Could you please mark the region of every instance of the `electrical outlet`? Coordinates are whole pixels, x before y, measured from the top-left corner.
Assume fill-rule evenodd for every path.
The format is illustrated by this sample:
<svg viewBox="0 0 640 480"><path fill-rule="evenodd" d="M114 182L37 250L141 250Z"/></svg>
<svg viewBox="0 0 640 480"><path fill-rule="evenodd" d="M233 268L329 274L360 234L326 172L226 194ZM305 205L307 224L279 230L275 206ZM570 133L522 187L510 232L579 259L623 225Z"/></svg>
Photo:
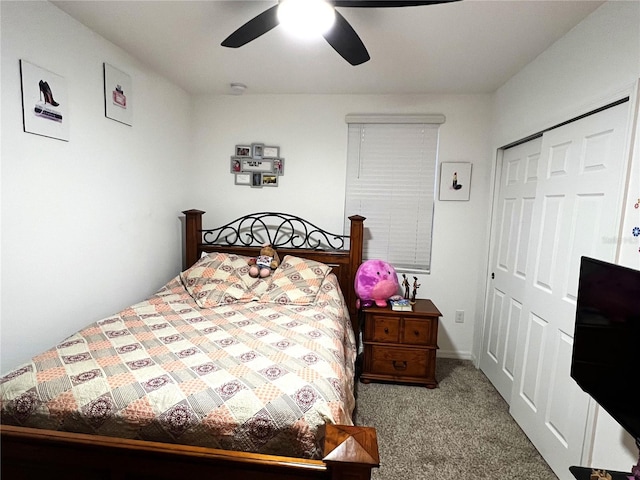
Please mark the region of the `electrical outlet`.
<svg viewBox="0 0 640 480"><path fill-rule="evenodd" d="M455 322L458 323L464 323L464 311L462 310L457 310L455 314Z"/></svg>

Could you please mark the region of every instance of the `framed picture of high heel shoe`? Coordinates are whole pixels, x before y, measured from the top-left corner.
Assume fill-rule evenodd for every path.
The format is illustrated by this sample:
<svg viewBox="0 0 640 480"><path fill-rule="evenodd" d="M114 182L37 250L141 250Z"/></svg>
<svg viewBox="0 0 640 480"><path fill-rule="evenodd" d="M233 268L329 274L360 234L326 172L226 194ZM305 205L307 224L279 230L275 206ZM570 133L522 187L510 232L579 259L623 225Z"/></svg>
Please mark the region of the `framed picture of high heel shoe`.
<svg viewBox="0 0 640 480"><path fill-rule="evenodd" d="M20 59L20 68L22 92L23 124L25 132L40 135L65 141L69 141L69 122L66 80L59 75L38 66L28 61Z"/></svg>
<svg viewBox="0 0 640 480"><path fill-rule="evenodd" d="M112 119L130 126L132 125L132 84L131 77L124 72L104 62L104 87L105 109L105 116Z"/></svg>

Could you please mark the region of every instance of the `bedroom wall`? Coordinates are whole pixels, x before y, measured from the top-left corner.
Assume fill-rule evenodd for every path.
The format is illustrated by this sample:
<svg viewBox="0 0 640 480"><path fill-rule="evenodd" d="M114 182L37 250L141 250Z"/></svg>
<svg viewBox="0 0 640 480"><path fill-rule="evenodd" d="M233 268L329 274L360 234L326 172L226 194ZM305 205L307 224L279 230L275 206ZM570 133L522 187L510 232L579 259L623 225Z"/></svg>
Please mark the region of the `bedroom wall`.
<svg viewBox="0 0 640 480"><path fill-rule="evenodd" d="M443 113L447 119L440 129L439 162L460 161L473 163L470 202L435 201L432 274L419 276L418 298L431 298L443 314L439 334L439 355L472 358L473 326L481 314L476 308L476 284L484 274L480 267L487 248L483 242L488 208L488 177L491 161L489 151L491 95L256 95L246 94L242 96L202 96L194 99L194 155L197 177L189 198L189 206L207 211L204 220L205 226L211 227L250 212L272 210L296 214L332 232L343 232L347 146L347 126L344 116L351 113ZM234 177L229 172L229 160L235 145L253 142L279 146L285 161L285 172L278 187L257 189L234 185ZM465 310L465 324L454 323L455 310Z"/></svg>
<svg viewBox="0 0 640 480"><path fill-rule="evenodd" d="M1 348L0 371L5 372L84 326L147 296L177 273L181 265L180 211L185 207L185 181L188 168L191 111L188 95L118 48L102 39L48 2L1 2L2 199L1 210L2 234ZM68 86L70 141L66 142L23 132L19 59L24 59L64 77ZM133 126L129 127L104 117L103 61L131 74L133 86Z"/></svg>
<svg viewBox="0 0 640 480"><path fill-rule="evenodd" d="M608 103L623 96L631 95L631 110L637 111L637 86L640 75L640 2L607 2L501 87L495 94L492 150L496 151L499 147ZM587 460L591 466L626 471L636 462L638 453L632 438L605 412L595 408L596 428L593 439L593 449ZM632 198L637 198L640 175L640 155L636 149L630 169L627 202L622 213L625 228L639 220L638 212L628 206ZM630 230L625 230L619 239L620 263L640 269L640 255L629 234Z"/></svg>

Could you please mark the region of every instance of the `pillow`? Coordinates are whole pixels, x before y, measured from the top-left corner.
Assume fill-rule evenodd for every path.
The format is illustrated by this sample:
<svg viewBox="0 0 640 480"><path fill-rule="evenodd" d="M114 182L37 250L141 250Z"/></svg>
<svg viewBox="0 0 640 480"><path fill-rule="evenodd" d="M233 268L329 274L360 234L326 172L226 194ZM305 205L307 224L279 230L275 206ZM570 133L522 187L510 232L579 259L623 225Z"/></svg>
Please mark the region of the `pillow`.
<svg viewBox="0 0 640 480"><path fill-rule="evenodd" d="M239 264L238 259L224 253L212 254L202 258L191 267L179 275L186 289L200 307L209 308L219 305L238 302L244 296L248 289L240 274L236 269Z"/></svg>
<svg viewBox="0 0 640 480"><path fill-rule="evenodd" d="M331 267L319 262L290 255L286 255L279 266L271 276L271 282L266 292L261 296L259 301L263 303L272 303L302 305L309 305L315 303L316 296L324 279L331 270Z"/></svg>
<svg viewBox="0 0 640 480"><path fill-rule="evenodd" d="M228 260L235 269L237 276L242 280L246 287L244 295L237 300L240 302L248 302L254 300L258 300L267 288L269 279L258 278L250 277L249 272L250 266L247 261L252 257L233 254L227 254Z"/></svg>

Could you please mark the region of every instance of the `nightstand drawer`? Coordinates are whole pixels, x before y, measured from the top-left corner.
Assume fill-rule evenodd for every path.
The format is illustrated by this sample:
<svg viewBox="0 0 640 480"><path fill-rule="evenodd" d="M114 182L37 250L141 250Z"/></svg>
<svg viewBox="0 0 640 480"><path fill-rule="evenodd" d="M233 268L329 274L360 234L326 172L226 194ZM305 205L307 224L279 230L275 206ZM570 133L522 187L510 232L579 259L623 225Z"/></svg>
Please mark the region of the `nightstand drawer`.
<svg viewBox="0 0 640 480"><path fill-rule="evenodd" d="M409 349L394 347L371 345L371 373L385 375L398 375L410 377L425 377L427 374L428 360L428 352L421 349Z"/></svg>
<svg viewBox="0 0 640 480"><path fill-rule="evenodd" d="M404 330L401 343L415 345L429 345L433 343L432 334L433 319L418 319L404 318Z"/></svg>
<svg viewBox="0 0 640 480"><path fill-rule="evenodd" d="M375 342L388 343L398 343L399 339L400 325L400 318L381 315L373 315L371 321L368 326L371 330L367 336L367 339Z"/></svg>

